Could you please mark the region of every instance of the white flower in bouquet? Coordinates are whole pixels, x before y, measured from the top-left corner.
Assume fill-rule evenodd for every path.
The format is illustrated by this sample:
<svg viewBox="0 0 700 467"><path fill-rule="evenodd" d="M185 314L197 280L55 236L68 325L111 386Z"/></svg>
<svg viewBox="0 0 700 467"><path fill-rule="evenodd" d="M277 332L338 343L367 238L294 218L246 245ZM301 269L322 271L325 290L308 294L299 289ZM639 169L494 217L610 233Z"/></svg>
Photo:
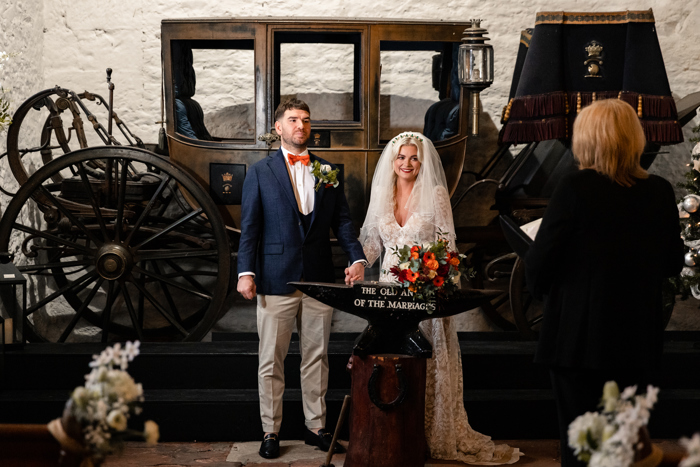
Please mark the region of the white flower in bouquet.
<svg viewBox="0 0 700 467"><path fill-rule="evenodd" d="M596 412L588 412L576 418L569 426L568 432L569 446L573 448L576 455L583 459L588 460L590 453L598 448L602 442L602 438L607 422L607 418Z"/></svg>
<svg viewBox="0 0 700 467"><path fill-rule="evenodd" d="M120 410L112 410L107 417L107 424L112 428L118 431L122 431L126 430L127 426L127 419L125 414Z"/></svg>
<svg viewBox="0 0 700 467"><path fill-rule="evenodd" d="M682 445L686 448L688 455L680 462L678 467L700 467L700 433L695 433L690 439L686 438L682 438L680 441L681 445Z"/></svg>
<svg viewBox="0 0 700 467"><path fill-rule="evenodd" d="M611 381L605 384L601 404L604 413L589 412L576 418L569 426L569 445L580 460L587 462L589 467L606 467L611 466L622 467L631 465L634 460L635 448L639 440L639 431L648 424L651 409L657 401L659 389L649 384L646 395L636 395L637 386L626 387L621 394L616 383Z"/></svg>

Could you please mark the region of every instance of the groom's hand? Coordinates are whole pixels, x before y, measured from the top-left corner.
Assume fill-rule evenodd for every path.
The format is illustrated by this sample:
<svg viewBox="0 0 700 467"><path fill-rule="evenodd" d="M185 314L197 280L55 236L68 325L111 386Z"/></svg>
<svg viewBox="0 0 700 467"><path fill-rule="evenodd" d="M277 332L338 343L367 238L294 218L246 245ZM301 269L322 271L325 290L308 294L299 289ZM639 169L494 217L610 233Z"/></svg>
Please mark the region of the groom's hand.
<svg viewBox="0 0 700 467"><path fill-rule="evenodd" d="M362 262L358 262L345 269L345 284L352 285L356 281L360 281L364 280L364 276L365 268Z"/></svg>
<svg viewBox="0 0 700 467"><path fill-rule="evenodd" d="M237 291L246 299L251 300L256 297L256 286L252 275L244 275L239 278L237 286Z"/></svg>

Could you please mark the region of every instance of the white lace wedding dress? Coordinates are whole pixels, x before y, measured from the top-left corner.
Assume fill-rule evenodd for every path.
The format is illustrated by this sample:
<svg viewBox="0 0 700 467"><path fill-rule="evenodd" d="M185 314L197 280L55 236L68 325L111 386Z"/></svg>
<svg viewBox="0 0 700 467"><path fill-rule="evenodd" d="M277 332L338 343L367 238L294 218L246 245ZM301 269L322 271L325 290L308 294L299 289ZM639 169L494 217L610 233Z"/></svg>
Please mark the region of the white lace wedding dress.
<svg viewBox="0 0 700 467"><path fill-rule="evenodd" d="M431 457L435 459L456 460L471 464L487 465L510 464L516 462L521 454L518 449L504 444L495 445L490 437L477 432L470 427L463 400L463 378L461 356L457 332L450 317L426 320L420 323L421 331L433 344L433 357L427 360L425 423L426 437ZM380 257L381 252L385 250L379 281L394 282L394 277L388 270L398 264L398 258L389 251L391 247L436 241L438 231L447 234L454 250L454 237L451 208L446 190L442 187L435 187L435 217L429 221L414 213L402 227L398 224L393 213L386 214L380 221L377 229L364 241L363 248L367 259L371 265Z"/></svg>

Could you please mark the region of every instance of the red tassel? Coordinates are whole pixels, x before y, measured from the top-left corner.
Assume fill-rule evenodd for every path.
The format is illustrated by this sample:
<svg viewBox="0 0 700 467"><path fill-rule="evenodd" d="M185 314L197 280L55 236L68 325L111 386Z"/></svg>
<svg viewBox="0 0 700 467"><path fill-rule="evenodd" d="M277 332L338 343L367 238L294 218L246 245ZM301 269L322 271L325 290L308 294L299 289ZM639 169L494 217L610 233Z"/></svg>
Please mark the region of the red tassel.
<svg viewBox="0 0 700 467"><path fill-rule="evenodd" d="M642 125L647 141L668 145L680 143L684 141L682 130L677 121L655 121L641 120Z"/></svg>
<svg viewBox="0 0 700 467"><path fill-rule="evenodd" d="M555 93L518 97L514 99L510 111L510 119L514 119L538 117L540 118L557 115L566 113L566 94L563 92L553 92Z"/></svg>
<svg viewBox="0 0 700 467"><path fill-rule="evenodd" d="M567 137L567 120L564 116L546 119L523 121L510 120L504 128L502 141L506 142L516 143L514 144L553 139L562 139Z"/></svg>

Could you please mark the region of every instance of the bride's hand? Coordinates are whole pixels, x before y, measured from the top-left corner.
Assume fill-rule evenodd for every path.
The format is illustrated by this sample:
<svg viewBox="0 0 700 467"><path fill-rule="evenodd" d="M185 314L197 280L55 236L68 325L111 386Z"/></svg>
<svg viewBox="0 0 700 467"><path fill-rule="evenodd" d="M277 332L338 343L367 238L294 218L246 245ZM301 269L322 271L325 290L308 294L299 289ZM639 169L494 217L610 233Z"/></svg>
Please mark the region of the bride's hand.
<svg viewBox="0 0 700 467"><path fill-rule="evenodd" d="M362 281L364 278L364 265L360 262L358 262L345 269L345 283L348 285L353 285L355 281Z"/></svg>

